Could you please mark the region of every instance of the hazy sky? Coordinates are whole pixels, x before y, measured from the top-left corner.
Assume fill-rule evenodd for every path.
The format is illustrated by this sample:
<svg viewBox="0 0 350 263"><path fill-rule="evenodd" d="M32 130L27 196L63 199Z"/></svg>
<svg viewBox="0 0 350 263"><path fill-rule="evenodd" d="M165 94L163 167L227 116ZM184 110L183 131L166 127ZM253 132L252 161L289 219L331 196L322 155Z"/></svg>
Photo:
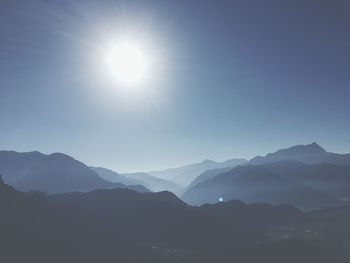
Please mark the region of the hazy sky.
<svg viewBox="0 0 350 263"><path fill-rule="evenodd" d="M220 160L236 157L251 157L291 145L316 141L330 151L350 152L350 28L350 1L304 1L235 0L225 1L204 0L110 1L31 1L1 0L0 8L0 148L21 151L39 150L45 153L64 152L88 164L105 166L120 171L146 170L184 164L208 158ZM105 67L100 56L106 43L116 41L122 36L138 41L155 61L147 80L135 90L128 91L112 84L104 78Z"/></svg>

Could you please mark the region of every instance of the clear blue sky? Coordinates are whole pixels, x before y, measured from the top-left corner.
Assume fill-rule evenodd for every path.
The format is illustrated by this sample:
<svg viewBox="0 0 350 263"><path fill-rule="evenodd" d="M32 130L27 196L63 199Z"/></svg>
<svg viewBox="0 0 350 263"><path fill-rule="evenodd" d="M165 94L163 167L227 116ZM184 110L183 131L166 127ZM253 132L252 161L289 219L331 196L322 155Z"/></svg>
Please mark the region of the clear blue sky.
<svg viewBox="0 0 350 263"><path fill-rule="evenodd" d="M180 165L208 158L220 160L236 157L248 158L291 145L316 141L330 151L350 152L350 72L350 5L348 1L271 1L251 0L209 1L202 0L170 1L165 0L137 1L106 1L2 0L0 7L0 148L21 151L39 150L45 153L62 152L72 155L88 164L105 166L120 171L139 171ZM108 84L98 72L103 70L95 51L105 40L117 38L122 33L129 34L148 44L161 61L152 70L153 77L140 92L123 93Z"/></svg>

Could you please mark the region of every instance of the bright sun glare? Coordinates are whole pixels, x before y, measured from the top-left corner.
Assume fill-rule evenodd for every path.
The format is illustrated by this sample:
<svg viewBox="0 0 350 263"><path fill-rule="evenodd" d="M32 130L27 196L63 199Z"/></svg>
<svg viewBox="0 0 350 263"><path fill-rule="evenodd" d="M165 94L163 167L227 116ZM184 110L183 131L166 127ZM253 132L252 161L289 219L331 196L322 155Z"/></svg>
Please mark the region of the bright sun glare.
<svg viewBox="0 0 350 263"><path fill-rule="evenodd" d="M106 61L112 77L116 79L119 83L127 85L132 84L139 83L143 81L146 76L149 64L142 49L138 46L127 43L122 43L113 46L106 54Z"/></svg>

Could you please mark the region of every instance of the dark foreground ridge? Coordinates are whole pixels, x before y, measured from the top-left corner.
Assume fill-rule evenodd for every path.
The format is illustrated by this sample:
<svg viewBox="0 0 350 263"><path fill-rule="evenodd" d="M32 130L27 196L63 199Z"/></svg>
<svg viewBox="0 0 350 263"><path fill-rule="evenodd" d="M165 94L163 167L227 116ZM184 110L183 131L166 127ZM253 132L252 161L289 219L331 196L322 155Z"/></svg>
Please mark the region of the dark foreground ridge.
<svg viewBox="0 0 350 263"><path fill-rule="evenodd" d="M95 262L158 263L187 262L191 263L208 262L226 263L231 262L264 262L269 263L278 262L315 262L319 263L337 262L330 255L314 245L298 239L268 240L264 233L269 229L295 223L306 223L310 220L308 215L291 206L275 206L264 204L247 205L236 201L198 207L190 207L170 192L150 193L139 193L128 189L98 190L87 193L72 193L53 195L32 192L24 194L1 182L0 187L0 208L1 212L0 223L0 249L1 257L4 262L69 262L82 263Z"/></svg>

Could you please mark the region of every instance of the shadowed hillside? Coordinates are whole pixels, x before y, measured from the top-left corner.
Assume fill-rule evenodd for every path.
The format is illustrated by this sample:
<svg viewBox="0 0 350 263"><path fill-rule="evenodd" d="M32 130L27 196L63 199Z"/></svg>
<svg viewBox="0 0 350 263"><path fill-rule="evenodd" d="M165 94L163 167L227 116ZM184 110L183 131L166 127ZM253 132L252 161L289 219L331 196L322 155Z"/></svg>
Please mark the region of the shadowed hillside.
<svg viewBox="0 0 350 263"><path fill-rule="evenodd" d="M0 208L3 215L0 219L0 250L2 259L8 262L55 262L73 262L77 263L96 262L170 263L174 262L205 263L213 262L226 263L231 262L233 257L242 262L251 263L255 262L278 263L287 255L285 262L292 262L289 258L301 262L330 262L331 257L314 246L298 240L284 240L272 243L264 241L263 232L270 228L285 225L294 222L308 222L308 217L297 209L286 206L255 205L249 206L239 203L231 203L195 208L188 206L172 194L167 192L155 193L140 193L125 189L107 190L98 190L87 193L70 193L49 196L41 193L22 194L0 181Z"/></svg>
<svg viewBox="0 0 350 263"><path fill-rule="evenodd" d="M213 178L198 184L186 191L182 198L190 204L199 205L206 203L217 203L220 199L225 200L237 199L247 203L261 202L265 202L273 204L284 204L282 203L292 204L303 209L314 209L338 205L340 204L339 200L320 191L303 185L297 182L286 179L272 172L265 168L251 165L240 166L229 171L218 175Z"/></svg>

